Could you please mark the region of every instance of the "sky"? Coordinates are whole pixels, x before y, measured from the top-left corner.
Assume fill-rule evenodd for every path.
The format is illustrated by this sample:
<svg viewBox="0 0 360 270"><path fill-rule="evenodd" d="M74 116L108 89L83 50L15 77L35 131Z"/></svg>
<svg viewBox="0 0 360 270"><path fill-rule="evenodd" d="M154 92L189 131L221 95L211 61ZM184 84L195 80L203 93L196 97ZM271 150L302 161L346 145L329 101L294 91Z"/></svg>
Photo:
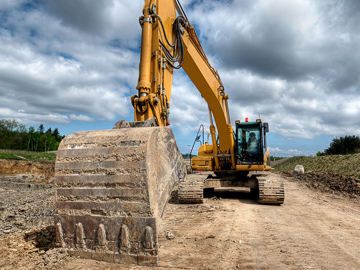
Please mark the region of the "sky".
<svg viewBox="0 0 360 270"><path fill-rule="evenodd" d="M190 22L195 28L210 62L219 73L229 98L231 121L248 117L250 121L260 117L269 124L268 145L272 154L280 156L313 155L328 148L333 138L348 135L360 135L360 15L360 2L356 0L326 0L322 1L300 0L180 0ZM44 124L45 128L58 127L61 134L68 135L76 131L112 128L115 122L121 119L133 121L133 111L129 97L137 92L136 88L140 55L141 28L137 20L142 14L143 1L117 0L0 0L0 119L14 119L28 127ZM181 153L189 152L200 124L209 125L207 104L183 71L175 70L171 100L170 121Z"/></svg>

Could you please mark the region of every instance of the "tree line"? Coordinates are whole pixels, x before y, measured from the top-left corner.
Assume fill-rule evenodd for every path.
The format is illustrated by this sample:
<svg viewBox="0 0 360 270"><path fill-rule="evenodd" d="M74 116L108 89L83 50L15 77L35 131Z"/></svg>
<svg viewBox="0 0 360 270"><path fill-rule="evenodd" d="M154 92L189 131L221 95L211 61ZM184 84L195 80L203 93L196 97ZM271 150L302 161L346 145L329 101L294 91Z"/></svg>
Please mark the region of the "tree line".
<svg viewBox="0 0 360 270"><path fill-rule="evenodd" d="M18 123L16 120L12 120L2 119L0 122L0 149L23 150L40 152L47 151L52 151L57 150L61 140L66 136L60 135L58 128L54 129L50 128L45 131L43 123L36 129L32 126L28 128L23 124Z"/></svg>
<svg viewBox="0 0 360 270"><path fill-rule="evenodd" d="M360 153L360 137L355 135L349 136L351 135L343 137L338 138L334 138L332 142L330 144L329 148L325 149L323 153L319 151L316 156L330 155L345 154L349 154Z"/></svg>

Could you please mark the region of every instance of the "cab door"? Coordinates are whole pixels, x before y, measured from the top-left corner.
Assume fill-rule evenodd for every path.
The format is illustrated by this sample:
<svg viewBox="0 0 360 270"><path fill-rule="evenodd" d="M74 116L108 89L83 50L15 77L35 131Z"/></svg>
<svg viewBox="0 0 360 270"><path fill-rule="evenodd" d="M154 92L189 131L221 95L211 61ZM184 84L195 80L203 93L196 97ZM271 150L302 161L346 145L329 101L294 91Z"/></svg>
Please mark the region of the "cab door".
<svg viewBox="0 0 360 270"><path fill-rule="evenodd" d="M237 164L246 164L250 165L255 164L262 164L263 162L264 145L263 138L263 130L261 127L261 123L237 123L236 126L236 137L237 159Z"/></svg>

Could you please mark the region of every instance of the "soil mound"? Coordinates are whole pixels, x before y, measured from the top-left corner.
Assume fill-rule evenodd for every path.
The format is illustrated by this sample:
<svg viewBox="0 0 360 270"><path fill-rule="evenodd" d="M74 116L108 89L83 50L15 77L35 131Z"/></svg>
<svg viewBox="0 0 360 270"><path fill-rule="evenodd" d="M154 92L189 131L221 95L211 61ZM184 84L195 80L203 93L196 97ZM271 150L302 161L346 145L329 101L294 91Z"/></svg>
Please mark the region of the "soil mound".
<svg viewBox="0 0 360 270"><path fill-rule="evenodd" d="M19 175L33 175L32 179L35 183L39 183L44 184L51 183L53 180L55 169L55 162L37 162L29 161L7 160L0 160L0 175L4 176L21 174Z"/></svg>
<svg viewBox="0 0 360 270"><path fill-rule="evenodd" d="M349 177L330 172L309 172L299 175L295 175L290 173L284 172L283 175L290 177L304 183L307 186L313 189L317 189L321 191L331 193L338 192L344 195L349 196L353 198L357 198L360 194L360 179L352 177Z"/></svg>

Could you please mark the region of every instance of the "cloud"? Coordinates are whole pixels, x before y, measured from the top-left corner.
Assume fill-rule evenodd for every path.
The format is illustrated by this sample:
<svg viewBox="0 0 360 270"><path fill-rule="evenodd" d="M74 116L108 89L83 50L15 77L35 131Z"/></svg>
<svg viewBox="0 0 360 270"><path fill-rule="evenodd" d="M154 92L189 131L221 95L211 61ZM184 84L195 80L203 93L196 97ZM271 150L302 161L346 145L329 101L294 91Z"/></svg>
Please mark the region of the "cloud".
<svg viewBox="0 0 360 270"><path fill-rule="evenodd" d="M66 116L59 114L54 113L44 114L29 113L21 111L15 111L8 108L1 108L0 106L0 115L2 119L13 119L17 121L22 124L30 125L39 124L37 123L50 124L69 124L70 122L69 118Z"/></svg>
<svg viewBox="0 0 360 270"><path fill-rule="evenodd" d="M210 62L219 72L229 98L231 121L248 117L252 120L261 117L265 122L269 122L271 132L283 138L290 145L297 138L314 139L323 135L336 136L360 134L360 102L360 35L358 31L360 4L356 0L346 1L336 0L315 2L308 0L259 0L251 1L183 0L182 4L190 21L195 27ZM133 110L130 104L130 95L138 93L135 89L138 77L141 27L138 23L138 18L142 13L143 1L128 1L100 0L90 4L86 0L70 1L7 0L0 2L0 118L16 118L22 123L37 124L42 122L71 124L73 121L98 124L104 121L114 121L126 118L130 120ZM172 90L170 117L172 125L178 129L181 136L187 137L198 129L199 124L209 125L208 106L193 84L182 71L175 71ZM288 149L302 149L288 146Z"/></svg>
<svg viewBox="0 0 360 270"><path fill-rule="evenodd" d="M271 148L273 147L268 147L268 150L274 154L277 154L281 152L285 152L277 147L273 148Z"/></svg>
<svg viewBox="0 0 360 270"><path fill-rule="evenodd" d="M89 122L93 122L97 121L95 119L90 117L86 115L80 115L70 114L70 119L73 120L78 121Z"/></svg>
<svg viewBox="0 0 360 270"><path fill-rule="evenodd" d="M189 79L184 72L178 71L174 76L172 91L171 103L171 113L170 115L171 119L175 124L180 126L184 124L197 126L201 123L208 122L209 118L208 107L206 102L193 84Z"/></svg>
<svg viewBox="0 0 360 270"><path fill-rule="evenodd" d="M302 155L302 151L300 151L297 149L290 149L289 148L288 153L294 156L297 156Z"/></svg>
<svg viewBox="0 0 360 270"><path fill-rule="evenodd" d="M299 156L304 155L303 151L296 149L291 149L283 150L277 147L273 148L272 147L268 147L269 150L271 155L273 156L284 157Z"/></svg>
<svg viewBox="0 0 360 270"><path fill-rule="evenodd" d="M139 1L128 1L122 0L118 1L110 0L99 0L89 4L87 0L67 1L48 0L50 1L44 1L44 6L48 9L50 14L55 16L64 27L74 30L92 39L95 37L95 39L106 39L119 46L129 46L134 48L138 45L137 41L139 34L139 29L138 18L142 13L143 2ZM138 16L133 15L138 14Z"/></svg>
<svg viewBox="0 0 360 270"><path fill-rule="evenodd" d="M219 72L230 98L229 102L232 119L256 118L260 116L269 123L271 131L287 139L298 138L315 138L324 134L336 136L347 134L356 134L360 132L360 127L357 123L360 115L357 102L360 90L360 66L359 51L360 35L356 29L360 19L355 15L360 6L356 1L334 1L317 3L310 1L288 1L274 0L260 1L229 1L222 3L215 1L202 1L196 5L192 3L187 3L188 16L198 31L205 50L211 57L212 63ZM206 12L207 16L200 16Z"/></svg>
<svg viewBox="0 0 360 270"><path fill-rule="evenodd" d="M49 8L50 12L56 16L60 19L62 24L69 27L75 27L80 30L85 32L94 33L101 33L103 29L107 27L108 7L106 2L110 3L111 6L113 6L113 1L98 0L90 5L85 0L71 1L64 1L65 3L60 2L55 0L51 0L46 3Z"/></svg>
<svg viewBox="0 0 360 270"><path fill-rule="evenodd" d="M135 88L137 67L134 63L138 58L138 54L127 47L120 48L109 45L114 38L119 36L115 35L115 30L108 32L105 37L98 36L81 28L80 21L68 19L73 17L71 10L75 4L70 1L58 2L51 1L42 3L29 1L26 5L18 0L11 5L5 5L7 16L2 17L0 32L0 54L2 58L0 65L0 93L2 97L0 101L0 106L15 111L24 110L29 119L35 115L43 115L45 119L52 119L58 124L58 118L49 118L48 116L54 114L63 116L63 123L69 123L73 118L67 116L77 114L81 115L88 114L89 118L82 117L83 122L90 119L112 120L129 115L130 103L127 96L131 87ZM98 10L102 4L104 10L109 10L115 5L108 2L100 1L82 10L89 21L92 15L106 16ZM127 40L131 35L134 39L141 32L128 29L129 36L125 31L122 39ZM85 2L76 0L79 13ZM51 11L54 5L58 8L56 17ZM99 25L106 30L109 25ZM138 5L132 4L127 7L132 8ZM4 113L0 117L7 117Z"/></svg>

